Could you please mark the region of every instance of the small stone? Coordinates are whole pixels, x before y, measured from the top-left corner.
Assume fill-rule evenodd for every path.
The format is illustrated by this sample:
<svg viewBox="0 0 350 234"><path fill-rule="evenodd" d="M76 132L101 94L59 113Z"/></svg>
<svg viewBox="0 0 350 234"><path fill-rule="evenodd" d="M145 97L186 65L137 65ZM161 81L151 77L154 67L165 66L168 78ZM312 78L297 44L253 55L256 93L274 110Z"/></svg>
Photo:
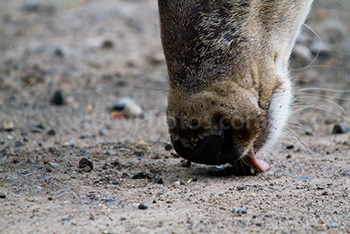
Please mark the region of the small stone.
<svg viewBox="0 0 350 234"><path fill-rule="evenodd" d="M167 151L171 151L173 149L173 145L171 144L166 144L165 147L166 152Z"/></svg>
<svg viewBox="0 0 350 234"><path fill-rule="evenodd" d="M100 129L99 132L99 136L107 136L108 134L108 130L104 128L102 129Z"/></svg>
<svg viewBox="0 0 350 234"><path fill-rule="evenodd" d="M49 162L49 165L54 168L60 167L59 166L59 164L54 162Z"/></svg>
<svg viewBox="0 0 350 234"><path fill-rule="evenodd" d="M79 168L84 169L84 171L90 172L93 168L93 163L89 160L86 158L82 158L79 162ZM90 168L87 168L88 167Z"/></svg>
<svg viewBox="0 0 350 234"><path fill-rule="evenodd" d="M19 163L19 159L18 158L14 158L13 161L14 165L15 164Z"/></svg>
<svg viewBox="0 0 350 234"><path fill-rule="evenodd" d="M63 146L74 147L75 146L75 142L72 138L71 140L69 140L65 142L64 142Z"/></svg>
<svg viewBox="0 0 350 234"><path fill-rule="evenodd" d="M153 182L159 184L163 184L164 183L162 178L158 177L154 178L153 177Z"/></svg>
<svg viewBox="0 0 350 234"><path fill-rule="evenodd" d="M181 184L181 182L180 181L176 181L171 185L176 188L180 186Z"/></svg>
<svg viewBox="0 0 350 234"><path fill-rule="evenodd" d="M292 158L292 156L293 155L289 154L285 157L288 159Z"/></svg>
<svg viewBox="0 0 350 234"><path fill-rule="evenodd" d="M125 172L123 172L121 177L124 178L130 177L129 176L129 174Z"/></svg>
<svg viewBox="0 0 350 234"><path fill-rule="evenodd" d="M148 205L144 203L140 203L138 206L138 209L144 210L148 208Z"/></svg>
<svg viewBox="0 0 350 234"><path fill-rule="evenodd" d="M289 150L294 149L294 145L287 145L286 148L287 149Z"/></svg>
<svg viewBox="0 0 350 234"><path fill-rule="evenodd" d="M45 129L45 127L41 124L37 124L39 125L32 126L30 130L31 132L36 133L42 133Z"/></svg>
<svg viewBox="0 0 350 234"><path fill-rule="evenodd" d="M47 135L51 136L55 136L56 134L55 130L54 129L50 129L47 133Z"/></svg>
<svg viewBox="0 0 350 234"><path fill-rule="evenodd" d="M126 217L121 217L120 219L121 221L125 221L126 219Z"/></svg>
<svg viewBox="0 0 350 234"><path fill-rule="evenodd" d="M133 100L127 97L126 97L118 99L115 104L114 103L110 109L111 113L112 112L116 111L121 113L124 117L129 118L139 117L142 115L143 111L141 107Z"/></svg>
<svg viewBox="0 0 350 234"><path fill-rule="evenodd" d="M64 57L64 53L62 49L58 48L54 50L54 56L57 57L61 58Z"/></svg>
<svg viewBox="0 0 350 234"><path fill-rule="evenodd" d="M181 160L180 165L182 167L187 167L187 168L191 167L191 161L185 160Z"/></svg>
<svg viewBox="0 0 350 234"><path fill-rule="evenodd" d="M28 160L27 158L27 163L34 163L35 161L34 160L29 158Z"/></svg>
<svg viewBox="0 0 350 234"><path fill-rule="evenodd" d="M333 222L327 224L327 228L337 228L338 227L338 223L333 221Z"/></svg>
<svg viewBox="0 0 350 234"><path fill-rule="evenodd" d="M148 178L149 180L150 177L144 173L142 172L140 172L136 174L131 177L131 179L143 179Z"/></svg>
<svg viewBox="0 0 350 234"><path fill-rule="evenodd" d="M15 142L15 147L19 147L24 146L24 143L23 142L18 140L18 141Z"/></svg>
<svg viewBox="0 0 350 234"><path fill-rule="evenodd" d="M119 183L119 181L117 180L113 180L112 183L114 185L118 185Z"/></svg>
<svg viewBox="0 0 350 234"><path fill-rule="evenodd" d="M297 58L301 60L301 61L305 63L309 63L312 62L313 58L313 56L311 50L306 46L301 44L298 44L294 47L293 51L293 55Z"/></svg>
<svg viewBox="0 0 350 234"><path fill-rule="evenodd" d="M114 47L114 43L110 40L107 40L103 41L101 48L102 47L104 49L112 49Z"/></svg>
<svg viewBox="0 0 350 234"><path fill-rule="evenodd" d="M245 186L237 186L237 190L239 190L240 191L245 189Z"/></svg>
<svg viewBox="0 0 350 234"><path fill-rule="evenodd" d="M116 166L115 167L120 165L120 163L119 159L114 160L111 164L112 166Z"/></svg>
<svg viewBox="0 0 350 234"><path fill-rule="evenodd" d="M343 123L338 123L340 124L335 124L332 131L332 134L344 134L349 132L350 131L350 127L348 127Z"/></svg>
<svg viewBox="0 0 350 234"><path fill-rule="evenodd" d="M52 93L50 100L50 102L52 105L56 105L59 106L64 105L64 99L63 94L61 90L54 90Z"/></svg>
<svg viewBox="0 0 350 234"><path fill-rule="evenodd" d="M236 209L238 208L233 208L232 212L235 213L237 213L239 215L246 214L247 213L247 209L245 208L240 208Z"/></svg>
<svg viewBox="0 0 350 234"><path fill-rule="evenodd" d="M4 122L3 125L3 129L8 132L10 132L14 130L14 123L10 121L11 122Z"/></svg>
<svg viewBox="0 0 350 234"><path fill-rule="evenodd" d="M95 220L95 216L94 215L90 215L89 219L91 220Z"/></svg>
<svg viewBox="0 0 350 234"><path fill-rule="evenodd" d="M6 195L4 193L0 193L0 199L5 199L6 197Z"/></svg>
<svg viewBox="0 0 350 234"><path fill-rule="evenodd" d="M317 41L311 42L310 49L314 55L318 55L318 56L326 58L330 56L333 52L332 46L329 44L325 42Z"/></svg>

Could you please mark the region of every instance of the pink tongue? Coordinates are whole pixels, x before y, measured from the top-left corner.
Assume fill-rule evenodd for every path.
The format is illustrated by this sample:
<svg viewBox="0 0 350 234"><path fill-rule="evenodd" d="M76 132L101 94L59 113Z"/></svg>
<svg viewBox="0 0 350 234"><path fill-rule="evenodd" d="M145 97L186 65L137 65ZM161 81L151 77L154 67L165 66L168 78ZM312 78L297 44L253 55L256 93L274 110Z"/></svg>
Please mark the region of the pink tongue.
<svg viewBox="0 0 350 234"><path fill-rule="evenodd" d="M251 153L251 154L245 157L245 158L253 168L254 168L258 171L260 172L264 172L268 170L270 166L265 162L261 160L255 158L255 154L253 153Z"/></svg>

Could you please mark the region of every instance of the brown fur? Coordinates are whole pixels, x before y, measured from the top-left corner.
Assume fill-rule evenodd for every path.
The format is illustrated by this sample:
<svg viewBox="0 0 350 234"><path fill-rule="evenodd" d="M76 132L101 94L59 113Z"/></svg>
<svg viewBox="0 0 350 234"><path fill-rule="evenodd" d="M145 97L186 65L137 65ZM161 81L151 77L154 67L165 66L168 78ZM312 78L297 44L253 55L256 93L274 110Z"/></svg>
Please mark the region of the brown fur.
<svg viewBox="0 0 350 234"><path fill-rule="evenodd" d="M288 48L296 22L302 9L306 5L306 0L200 0L159 0L159 6L162 41L167 63L170 80L170 92L168 98L169 131L173 140L181 140L186 147L194 148L198 139L207 135L214 134L222 128L215 121L216 117L224 118L225 123L231 126L230 130L239 154L243 154L256 140L264 136L268 123L268 109L271 96L280 86L280 80L276 72L275 62ZM288 60L284 58L283 65L287 67ZM244 123L239 127L235 128L239 121ZM199 126L193 127L193 121Z"/></svg>

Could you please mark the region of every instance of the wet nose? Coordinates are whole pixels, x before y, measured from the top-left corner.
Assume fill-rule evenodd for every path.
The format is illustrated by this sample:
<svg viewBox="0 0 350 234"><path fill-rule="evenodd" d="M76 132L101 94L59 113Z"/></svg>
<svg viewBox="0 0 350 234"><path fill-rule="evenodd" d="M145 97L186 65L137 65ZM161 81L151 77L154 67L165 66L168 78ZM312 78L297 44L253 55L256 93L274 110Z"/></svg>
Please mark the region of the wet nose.
<svg viewBox="0 0 350 234"><path fill-rule="evenodd" d="M190 161L197 163L212 165L217 165L222 164L220 157L220 152L222 148L222 145L224 141L223 137L220 135L211 135L203 138L197 141L195 147L191 148L187 147L183 144L181 140L171 140L177 153L182 157Z"/></svg>

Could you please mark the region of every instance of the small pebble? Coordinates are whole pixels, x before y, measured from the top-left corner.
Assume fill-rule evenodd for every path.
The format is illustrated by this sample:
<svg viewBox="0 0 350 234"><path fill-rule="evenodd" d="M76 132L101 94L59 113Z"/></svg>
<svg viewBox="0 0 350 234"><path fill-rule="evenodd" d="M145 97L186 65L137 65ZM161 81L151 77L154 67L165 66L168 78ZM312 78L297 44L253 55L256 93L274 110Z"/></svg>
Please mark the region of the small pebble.
<svg viewBox="0 0 350 234"><path fill-rule="evenodd" d="M55 130L54 129L50 129L47 133L47 135L51 136L55 136L56 134Z"/></svg>
<svg viewBox="0 0 350 234"><path fill-rule="evenodd" d="M15 126L13 122L6 122L4 123L3 124L3 129L8 132L10 132L14 130L14 126Z"/></svg>
<svg viewBox="0 0 350 234"><path fill-rule="evenodd" d="M159 184L163 184L164 183L162 178L158 177L154 178L153 177L153 182Z"/></svg>
<svg viewBox="0 0 350 234"><path fill-rule="evenodd" d="M113 180L112 183L114 185L118 185L119 183L119 181L117 180Z"/></svg>
<svg viewBox="0 0 350 234"><path fill-rule="evenodd" d="M64 99L63 94L61 90L56 90L54 91L53 91L50 99L50 103L53 105L55 105L59 106L64 105Z"/></svg>
<svg viewBox="0 0 350 234"><path fill-rule="evenodd" d="M293 155L289 154L285 157L288 159L292 158L292 156Z"/></svg>
<svg viewBox="0 0 350 234"><path fill-rule="evenodd" d="M6 197L6 195L2 193L0 193L0 199L5 199Z"/></svg>
<svg viewBox="0 0 350 234"><path fill-rule="evenodd" d="M111 164L112 166L116 166L115 167L120 165L120 163L119 159L114 160Z"/></svg>
<svg viewBox="0 0 350 234"><path fill-rule="evenodd" d="M232 212L235 213L237 213L239 215L246 214L247 213L247 209L245 208L240 208L236 209L238 208L233 208Z"/></svg>
<svg viewBox="0 0 350 234"><path fill-rule="evenodd" d="M337 228L338 227L338 223L336 222L332 222L328 224L327 223L327 228Z"/></svg>
<svg viewBox="0 0 350 234"><path fill-rule="evenodd" d="M148 205L144 203L140 203L138 206L138 209L144 210L148 208Z"/></svg>
<svg viewBox="0 0 350 234"><path fill-rule="evenodd" d="M89 160L86 158L82 158L79 162L79 168L83 168L85 170L87 166L90 168L90 172L93 168L93 163Z"/></svg>
<svg viewBox="0 0 350 234"><path fill-rule="evenodd" d="M149 178L149 176L142 172L140 172L136 174L131 177L131 179L142 179Z"/></svg>
<svg viewBox="0 0 350 234"><path fill-rule="evenodd" d="M165 147L166 152L167 151L171 151L173 149L173 145L171 144L166 144Z"/></svg>
<svg viewBox="0 0 350 234"><path fill-rule="evenodd" d="M102 129L100 129L99 132L99 136L107 136L108 134L108 130L104 128Z"/></svg>
<svg viewBox="0 0 350 234"><path fill-rule="evenodd" d="M332 134L344 134L350 131L350 128L346 126L345 125L344 123L341 123L334 125L332 132Z"/></svg>
<svg viewBox="0 0 350 234"><path fill-rule="evenodd" d="M34 160L29 158L28 160L27 158L27 163L34 163L35 161Z"/></svg>
<svg viewBox="0 0 350 234"><path fill-rule="evenodd" d="M191 161L185 160L181 160L180 165L182 167L187 167L187 168L191 167Z"/></svg>
<svg viewBox="0 0 350 234"><path fill-rule="evenodd" d="M121 221L125 221L126 219L126 217L121 217L120 219Z"/></svg>
<svg viewBox="0 0 350 234"><path fill-rule="evenodd" d="M64 57L64 53L62 49L58 48L54 50L54 56L56 57L60 57L60 58Z"/></svg>
<svg viewBox="0 0 350 234"><path fill-rule="evenodd" d="M118 99L115 104L113 104L110 110L111 112L116 111L120 112L121 114L127 118L129 117L131 118L135 117L139 117L142 115L143 111L140 105L139 105L133 100L127 97L126 97Z"/></svg>
<svg viewBox="0 0 350 234"><path fill-rule="evenodd" d="M318 56L327 58L328 57L333 53L333 50L331 45L325 42L317 41L315 41L311 43L310 48L313 54Z"/></svg>
<svg viewBox="0 0 350 234"><path fill-rule="evenodd" d="M114 43L110 40L107 40L103 41L101 48L102 47L104 49L112 49L114 47Z"/></svg>

